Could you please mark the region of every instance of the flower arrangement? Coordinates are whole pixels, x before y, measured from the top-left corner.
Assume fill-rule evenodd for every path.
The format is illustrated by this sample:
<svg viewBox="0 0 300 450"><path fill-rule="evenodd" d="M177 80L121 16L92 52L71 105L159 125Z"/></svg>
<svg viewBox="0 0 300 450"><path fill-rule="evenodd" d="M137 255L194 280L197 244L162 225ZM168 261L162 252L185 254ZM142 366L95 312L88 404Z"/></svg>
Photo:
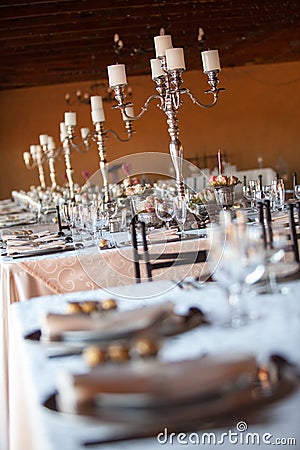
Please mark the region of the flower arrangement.
<svg viewBox="0 0 300 450"><path fill-rule="evenodd" d="M215 203L215 198L214 194L212 190L208 188L206 188L201 191L193 195L190 200L190 205L203 205L211 203Z"/></svg>
<svg viewBox="0 0 300 450"><path fill-rule="evenodd" d="M242 182L235 176L231 175L231 176L224 175L220 174L222 175L214 175L209 178L208 182L209 186L214 187L212 188L222 187L235 186Z"/></svg>
<svg viewBox="0 0 300 450"><path fill-rule="evenodd" d="M150 195L149 195L144 199L136 202L135 206L137 214L138 213L153 213L155 210L155 203L154 196Z"/></svg>

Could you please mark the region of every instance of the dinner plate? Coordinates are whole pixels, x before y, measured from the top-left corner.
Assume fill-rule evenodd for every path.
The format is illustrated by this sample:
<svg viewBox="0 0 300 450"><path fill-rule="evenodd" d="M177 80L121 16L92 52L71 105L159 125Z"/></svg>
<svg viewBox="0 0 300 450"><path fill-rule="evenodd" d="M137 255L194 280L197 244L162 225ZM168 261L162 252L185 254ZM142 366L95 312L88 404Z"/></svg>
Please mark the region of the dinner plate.
<svg viewBox="0 0 300 450"><path fill-rule="evenodd" d="M148 308L144 307L126 311L113 311L105 313L106 319L103 323L102 329L94 329L95 321L101 325L101 312L92 318L84 314L79 315L61 314L48 314L45 319L43 329L35 330L24 338L33 341L40 342L47 347L51 347L55 345L68 349L72 347L82 348L91 343L96 343L103 344L118 340L129 340L135 338L141 334L150 332L153 337L157 339L178 335L203 325L209 325L209 322L203 312L197 308L190 308L185 315L175 313L171 308L170 301L167 304L159 305ZM65 328L74 328L74 324L82 328L68 331ZM83 329L88 327L93 329Z"/></svg>
<svg viewBox="0 0 300 450"><path fill-rule="evenodd" d="M160 398L157 404L144 394L119 394L115 395L110 393L96 395L94 401L77 413L65 411L61 411L61 399L57 392L53 394L43 403L43 407L50 413L73 422L82 420L86 423L99 422L114 425L122 425L126 427L120 435L115 435L111 440L119 440L131 438L141 438L147 436L154 436L164 428L168 428L168 432L182 432L199 430L209 427L213 428L225 426L239 421L241 417L248 423L259 421L261 412L264 418L266 413L263 407L286 397L296 390L298 386L297 380L289 375L282 374L280 379L276 379L265 389L263 381L255 380L242 382L238 376L235 382L226 389L219 388L214 391L174 402L162 402ZM105 443L107 438L99 439L99 443Z"/></svg>

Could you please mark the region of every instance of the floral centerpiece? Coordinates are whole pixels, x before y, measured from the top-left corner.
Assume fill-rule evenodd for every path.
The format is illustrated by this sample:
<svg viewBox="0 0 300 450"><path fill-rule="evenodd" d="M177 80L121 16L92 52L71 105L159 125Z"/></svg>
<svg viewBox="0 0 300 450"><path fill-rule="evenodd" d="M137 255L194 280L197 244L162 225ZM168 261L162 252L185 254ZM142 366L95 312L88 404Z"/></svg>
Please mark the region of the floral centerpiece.
<svg viewBox="0 0 300 450"><path fill-rule="evenodd" d="M216 202L215 196L213 190L210 188L206 188L192 195L189 201L188 205L188 209L202 221L207 221L209 216L208 215L207 206L210 205L215 204Z"/></svg>
<svg viewBox="0 0 300 450"><path fill-rule="evenodd" d="M237 184L241 183L237 177L233 175L229 176L222 174L214 175L209 178L208 183L214 190L215 195L217 204L221 206L226 209L232 207L234 203L235 197L234 188Z"/></svg>
<svg viewBox="0 0 300 450"><path fill-rule="evenodd" d="M211 203L215 203L215 199L214 194L212 190L208 188L206 188L196 193L190 198L189 204L192 206L195 205L203 205Z"/></svg>
<svg viewBox="0 0 300 450"><path fill-rule="evenodd" d="M208 183L211 187L215 188L227 186L235 186L241 182L237 177L233 175L229 176L221 174L219 175L213 175L209 178Z"/></svg>

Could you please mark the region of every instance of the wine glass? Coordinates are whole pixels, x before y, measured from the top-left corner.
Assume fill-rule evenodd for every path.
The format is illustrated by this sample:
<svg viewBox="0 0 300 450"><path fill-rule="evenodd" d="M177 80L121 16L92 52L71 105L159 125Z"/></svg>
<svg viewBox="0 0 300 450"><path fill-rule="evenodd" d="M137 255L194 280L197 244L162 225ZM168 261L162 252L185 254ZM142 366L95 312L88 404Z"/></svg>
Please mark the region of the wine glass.
<svg viewBox="0 0 300 450"><path fill-rule="evenodd" d="M283 267L288 268L292 262L286 261L286 251L285 251L288 246L288 242L289 238L287 230L286 230L280 226L272 226L272 240L271 244L265 251L265 262L268 285L260 292L264 294L267 293L275 294L273 293L282 293L282 289L278 286L277 279L277 272L282 271Z"/></svg>
<svg viewBox="0 0 300 450"><path fill-rule="evenodd" d="M74 203L69 201L64 203L63 204L63 209L62 207L63 215L64 219L70 231L73 228L74 224L74 213L73 215Z"/></svg>
<svg viewBox="0 0 300 450"><path fill-rule="evenodd" d="M170 223L170 222L174 217L175 213L174 208L174 204L173 199L164 198L162 199L157 199L159 198L155 199L155 211L158 218L164 222L165 222L165 226L168 230Z"/></svg>
<svg viewBox="0 0 300 450"><path fill-rule="evenodd" d="M186 201L182 198L178 196L173 199L174 215L175 218L179 226L181 236L181 240L186 238L186 234L184 228L184 226L186 221L187 209L187 205Z"/></svg>
<svg viewBox="0 0 300 450"><path fill-rule="evenodd" d="M264 265L264 249L258 228L246 227L230 222L222 225L216 225L211 228L208 233L210 240L210 251L208 257L208 263L212 273L212 278L217 281L226 293L229 310L229 319L224 321L224 326L236 328L246 324L249 319L249 315L245 305L244 292L245 287L253 284L259 280L263 275L265 270Z"/></svg>
<svg viewBox="0 0 300 450"><path fill-rule="evenodd" d="M276 179L278 180L273 180L271 184L272 188L272 192L274 196L274 205L276 209L280 211L283 210L285 202L285 188L283 179Z"/></svg>
<svg viewBox="0 0 300 450"><path fill-rule="evenodd" d="M299 200L300 200L300 185L295 185L294 190L295 197Z"/></svg>

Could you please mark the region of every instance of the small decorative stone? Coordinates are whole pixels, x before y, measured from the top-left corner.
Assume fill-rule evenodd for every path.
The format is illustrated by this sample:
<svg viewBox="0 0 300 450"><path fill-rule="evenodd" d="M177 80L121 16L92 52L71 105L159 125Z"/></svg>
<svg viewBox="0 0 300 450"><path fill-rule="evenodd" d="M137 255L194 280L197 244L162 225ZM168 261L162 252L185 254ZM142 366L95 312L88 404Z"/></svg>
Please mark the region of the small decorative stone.
<svg viewBox="0 0 300 450"><path fill-rule="evenodd" d="M89 366L94 367L103 363L106 361L107 355L105 350L99 347L95 346L89 346L84 349L83 353L83 357Z"/></svg>
<svg viewBox="0 0 300 450"><path fill-rule="evenodd" d="M117 303L115 299L109 298L102 301L102 309L105 311L113 310L117 308Z"/></svg>
<svg viewBox="0 0 300 450"><path fill-rule="evenodd" d="M76 314L81 313L83 312L80 303L76 302L69 302L67 306L67 312L70 314Z"/></svg>

